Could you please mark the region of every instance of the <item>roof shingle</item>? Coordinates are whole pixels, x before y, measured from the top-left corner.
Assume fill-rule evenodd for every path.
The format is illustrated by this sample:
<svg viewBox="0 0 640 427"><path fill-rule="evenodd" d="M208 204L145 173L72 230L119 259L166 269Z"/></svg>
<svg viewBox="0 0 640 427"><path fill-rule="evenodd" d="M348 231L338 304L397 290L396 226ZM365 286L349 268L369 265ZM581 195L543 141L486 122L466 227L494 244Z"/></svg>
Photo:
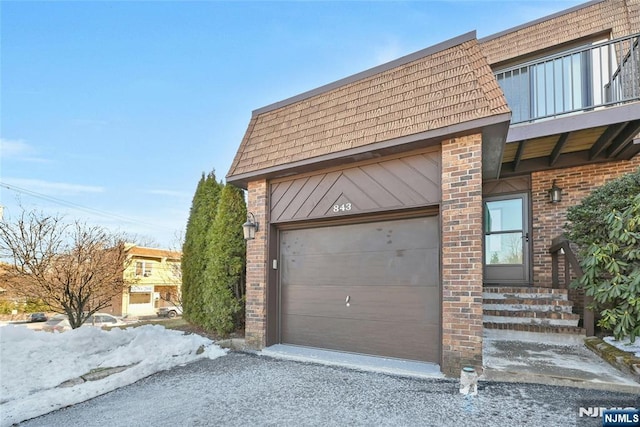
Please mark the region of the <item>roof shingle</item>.
<svg viewBox="0 0 640 427"><path fill-rule="evenodd" d="M463 41L439 50L426 50L427 54L390 68L381 67L379 72L322 90L310 93L308 97L296 97L291 103L283 102L254 112L245 135L226 179L233 181L233 177L255 173L263 170L342 151L505 113L510 111L499 87L473 33Z"/></svg>
<svg viewBox="0 0 640 427"><path fill-rule="evenodd" d="M611 32L611 36L615 38L637 33L640 29L640 0L600 0L582 4L558 13L484 38L480 40L482 50L491 65L497 64L539 51L557 46L587 37Z"/></svg>

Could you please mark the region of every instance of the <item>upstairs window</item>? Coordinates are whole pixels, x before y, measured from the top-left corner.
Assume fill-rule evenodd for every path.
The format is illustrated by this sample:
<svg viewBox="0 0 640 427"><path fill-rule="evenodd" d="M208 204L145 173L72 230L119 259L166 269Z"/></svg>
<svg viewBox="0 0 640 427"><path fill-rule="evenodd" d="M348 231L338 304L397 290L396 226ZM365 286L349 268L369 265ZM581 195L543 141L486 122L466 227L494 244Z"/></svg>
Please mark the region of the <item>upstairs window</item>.
<svg viewBox="0 0 640 427"><path fill-rule="evenodd" d="M152 274L152 264L149 262L142 261L138 261L136 262L135 273L136 277L150 277Z"/></svg>

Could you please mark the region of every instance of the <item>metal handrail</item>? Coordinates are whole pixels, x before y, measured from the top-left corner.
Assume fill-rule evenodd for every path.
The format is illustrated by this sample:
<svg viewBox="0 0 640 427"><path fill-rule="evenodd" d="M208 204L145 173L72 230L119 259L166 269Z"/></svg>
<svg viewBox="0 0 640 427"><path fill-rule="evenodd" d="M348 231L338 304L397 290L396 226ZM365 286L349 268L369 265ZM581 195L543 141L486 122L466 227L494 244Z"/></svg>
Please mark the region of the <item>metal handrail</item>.
<svg viewBox="0 0 640 427"><path fill-rule="evenodd" d="M604 42L575 48L499 70L494 73L503 91L512 110L512 123L519 123L634 101L640 100L640 33Z"/></svg>
<svg viewBox="0 0 640 427"><path fill-rule="evenodd" d="M493 74L496 74L521 68L560 58L572 54L581 52L606 45L616 44L622 42L636 40L640 37L640 33L630 35L617 38L586 46L581 46L556 53L547 56L541 57L506 68L498 70Z"/></svg>
<svg viewBox="0 0 640 427"><path fill-rule="evenodd" d="M571 280L571 272L572 270L578 279L585 275L576 256L571 247L570 241L563 235L553 238L549 251L552 257L552 285L554 289L560 289L559 272L559 259L560 254L564 254L564 282L562 288L567 289ZM583 327L585 328L587 336L593 336L595 333L595 319L594 312L588 308L593 301L593 297L587 296L585 291L583 306Z"/></svg>

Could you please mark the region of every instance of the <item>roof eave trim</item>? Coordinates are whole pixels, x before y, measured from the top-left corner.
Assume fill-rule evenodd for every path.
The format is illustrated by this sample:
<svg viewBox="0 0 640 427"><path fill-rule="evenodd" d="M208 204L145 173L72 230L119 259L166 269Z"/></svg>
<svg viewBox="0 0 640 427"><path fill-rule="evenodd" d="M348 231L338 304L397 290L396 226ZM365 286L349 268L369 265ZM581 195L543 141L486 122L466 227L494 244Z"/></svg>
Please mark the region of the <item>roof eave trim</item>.
<svg viewBox="0 0 640 427"><path fill-rule="evenodd" d="M511 112L509 112L464 122L449 126L384 141L350 149L279 165L268 168L236 175L226 176L226 182L231 183L242 183L288 170L306 166L313 163L320 163L370 152L408 144L424 140L443 139L447 137L502 123L508 123L511 118Z"/></svg>
<svg viewBox="0 0 640 427"><path fill-rule="evenodd" d="M476 39L476 30L469 32L437 44L394 60L347 77L280 101L252 111L252 116L256 116L271 111L281 108L286 106L321 94L355 82L392 69L459 45L466 42Z"/></svg>

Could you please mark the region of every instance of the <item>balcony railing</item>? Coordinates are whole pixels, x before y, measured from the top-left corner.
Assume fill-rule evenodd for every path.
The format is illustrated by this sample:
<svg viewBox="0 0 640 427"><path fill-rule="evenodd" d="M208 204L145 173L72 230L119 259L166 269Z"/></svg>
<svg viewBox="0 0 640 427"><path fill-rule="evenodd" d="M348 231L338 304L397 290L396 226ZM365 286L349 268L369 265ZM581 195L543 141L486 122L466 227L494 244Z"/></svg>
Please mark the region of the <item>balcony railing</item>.
<svg viewBox="0 0 640 427"><path fill-rule="evenodd" d="M496 72L495 76L505 95L512 112L512 123L519 123L583 111L640 100L640 33L626 37L573 49L538 59Z"/></svg>

